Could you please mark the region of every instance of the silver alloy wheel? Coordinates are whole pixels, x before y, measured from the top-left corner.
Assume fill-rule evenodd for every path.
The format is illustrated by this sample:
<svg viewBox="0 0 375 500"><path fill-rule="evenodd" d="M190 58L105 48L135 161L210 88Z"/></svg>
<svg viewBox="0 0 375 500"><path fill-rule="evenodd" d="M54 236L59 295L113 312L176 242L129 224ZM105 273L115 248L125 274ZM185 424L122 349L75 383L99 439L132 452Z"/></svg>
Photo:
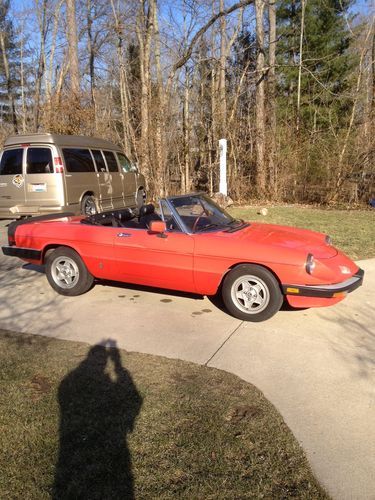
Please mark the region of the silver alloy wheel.
<svg viewBox="0 0 375 500"><path fill-rule="evenodd" d="M136 204L138 209L140 208L145 204L146 200L146 193L144 189L140 189L137 191L136 198Z"/></svg>
<svg viewBox="0 0 375 500"><path fill-rule="evenodd" d="M69 289L74 287L78 283L79 279L79 269L76 262L72 259L68 257L60 256L53 261L51 265L51 274L54 281L58 286L64 289Z"/></svg>
<svg viewBox="0 0 375 500"><path fill-rule="evenodd" d="M233 284L231 288L231 297L234 304L239 310L248 314L257 314L264 310L270 302L270 292L265 282L257 276L251 275L242 275Z"/></svg>
<svg viewBox="0 0 375 500"><path fill-rule="evenodd" d="M84 215L90 216L91 215L95 215L97 212L95 202L91 196L88 196L84 201L83 211Z"/></svg>

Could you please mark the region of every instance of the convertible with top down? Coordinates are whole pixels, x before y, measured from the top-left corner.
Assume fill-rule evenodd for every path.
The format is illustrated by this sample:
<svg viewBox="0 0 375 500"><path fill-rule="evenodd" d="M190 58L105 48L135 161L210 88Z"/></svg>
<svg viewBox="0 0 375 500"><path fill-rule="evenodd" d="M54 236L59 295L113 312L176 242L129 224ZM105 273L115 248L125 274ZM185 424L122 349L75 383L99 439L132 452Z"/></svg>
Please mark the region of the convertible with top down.
<svg viewBox="0 0 375 500"><path fill-rule="evenodd" d="M84 217L68 214L40 216L13 222L8 226L8 245L1 247L5 255L18 257L31 263L44 264L47 278L54 290L63 295L75 296L87 292L97 280L110 280L212 296L220 293L228 311L237 318L250 321L263 321L275 315L285 299L293 308L304 308L334 305L362 284L364 273L354 262L334 247L327 235L308 230L277 225L248 222L234 218L216 204L206 194L198 193L162 198L156 210L153 204L144 205L138 210L124 209L105 212Z"/></svg>

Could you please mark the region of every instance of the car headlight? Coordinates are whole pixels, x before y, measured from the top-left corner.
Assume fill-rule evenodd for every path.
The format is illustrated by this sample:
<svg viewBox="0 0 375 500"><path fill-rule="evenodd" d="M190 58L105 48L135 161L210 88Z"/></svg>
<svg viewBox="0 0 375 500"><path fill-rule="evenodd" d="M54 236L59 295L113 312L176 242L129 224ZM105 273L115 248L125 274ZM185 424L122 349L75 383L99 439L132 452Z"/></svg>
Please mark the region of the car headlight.
<svg viewBox="0 0 375 500"><path fill-rule="evenodd" d="M312 274L314 270L316 265L315 262L314 257L312 254L308 254L305 266L306 271L308 274Z"/></svg>
<svg viewBox="0 0 375 500"><path fill-rule="evenodd" d="M328 235L326 235L325 238L325 242L327 245L331 245L332 243L332 238Z"/></svg>

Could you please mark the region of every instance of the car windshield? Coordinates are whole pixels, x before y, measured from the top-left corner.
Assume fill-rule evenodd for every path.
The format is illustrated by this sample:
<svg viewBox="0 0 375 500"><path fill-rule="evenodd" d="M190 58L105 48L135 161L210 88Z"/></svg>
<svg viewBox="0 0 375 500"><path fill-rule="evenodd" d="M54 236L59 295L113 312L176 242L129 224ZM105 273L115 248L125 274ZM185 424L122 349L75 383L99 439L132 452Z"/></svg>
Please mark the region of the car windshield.
<svg viewBox="0 0 375 500"><path fill-rule="evenodd" d="M170 197L169 201L175 209L188 231L194 233L217 230L243 225L243 221L235 219L220 207L207 196L203 194L197 195L190 195L179 197Z"/></svg>

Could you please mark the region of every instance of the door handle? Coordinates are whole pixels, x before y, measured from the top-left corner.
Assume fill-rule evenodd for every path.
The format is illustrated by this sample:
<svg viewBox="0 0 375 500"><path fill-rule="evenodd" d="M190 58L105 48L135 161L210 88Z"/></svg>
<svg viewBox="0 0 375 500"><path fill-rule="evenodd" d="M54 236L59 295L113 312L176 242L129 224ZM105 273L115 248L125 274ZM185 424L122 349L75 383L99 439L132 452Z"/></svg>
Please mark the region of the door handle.
<svg viewBox="0 0 375 500"><path fill-rule="evenodd" d="M130 237L133 236L129 233L123 233L121 232L116 235L119 237Z"/></svg>

